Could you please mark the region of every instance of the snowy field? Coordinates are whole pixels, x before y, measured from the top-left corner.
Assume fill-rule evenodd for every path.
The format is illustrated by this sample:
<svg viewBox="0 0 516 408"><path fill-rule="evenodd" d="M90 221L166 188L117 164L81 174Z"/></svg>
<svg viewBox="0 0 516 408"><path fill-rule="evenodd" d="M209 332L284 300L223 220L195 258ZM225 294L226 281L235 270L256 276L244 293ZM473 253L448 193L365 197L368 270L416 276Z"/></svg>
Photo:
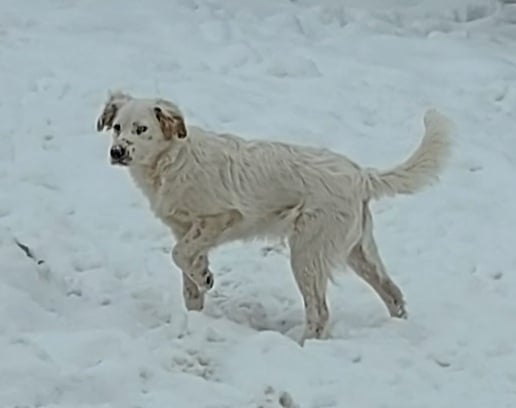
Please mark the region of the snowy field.
<svg viewBox="0 0 516 408"><path fill-rule="evenodd" d="M0 407L105 408L334 408L516 408L516 4L503 7L495 1L288 0L0 0ZM399 162L418 144L423 131L422 114L431 105L443 111L457 123L453 159L438 185L416 196L389 198L373 204L376 237L388 271L406 294L409 320L390 320L378 297L352 274L341 274L328 292L331 312L331 339L297 344L303 325L303 305L284 253L263 251L264 243L227 245L213 253L215 284L203 312L185 313L181 295L181 275L169 259L172 241L165 227L153 218L144 199L124 169L108 165L109 135L95 132L95 121L109 89L121 88L141 96L163 96L179 103L189 122L215 130L327 147L346 154L365 166L386 167ZM15 240L29 246L40 265L25 255Z"/></svg>

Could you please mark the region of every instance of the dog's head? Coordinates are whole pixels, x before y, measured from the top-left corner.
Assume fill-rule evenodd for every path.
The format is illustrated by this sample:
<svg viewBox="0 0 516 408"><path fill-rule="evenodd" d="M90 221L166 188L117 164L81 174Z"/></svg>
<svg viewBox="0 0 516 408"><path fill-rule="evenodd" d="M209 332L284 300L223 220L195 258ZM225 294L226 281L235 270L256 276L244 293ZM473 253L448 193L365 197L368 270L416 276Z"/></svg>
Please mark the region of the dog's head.
<svg viewBox="0 0 516 408"><path fill-rule="evenodd" d="M112 92L109 96L97 121L97 128L99 132L105 129L112 131L112 144L110 150L111 163L126 166L133 164L140 164L144 165L151 164L158 156L175 143L179 143L187 137L187 131L182 114L176 105L163 99L151 99L135 98L125 93L119 92Z"/></svg>

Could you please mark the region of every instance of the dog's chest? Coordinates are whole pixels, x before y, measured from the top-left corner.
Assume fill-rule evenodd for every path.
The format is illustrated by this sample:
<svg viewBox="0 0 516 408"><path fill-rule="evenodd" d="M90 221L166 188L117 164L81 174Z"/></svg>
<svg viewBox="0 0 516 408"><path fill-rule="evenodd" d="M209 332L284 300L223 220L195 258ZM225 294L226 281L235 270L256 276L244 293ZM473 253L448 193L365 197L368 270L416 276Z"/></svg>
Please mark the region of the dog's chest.
<svg viewBox="0 0 516 408"><path fill-rule="evenodd" d="M139 169L131 169L130 172L134 182L144 195L147 198L150 208L155 215L157 217L163 221L165 221L166 215L163 208L159 207L160 199L161 178L155 176L155 173L145 168L141 168Z"/></svg>
<svg viewBox="0 0 516 408"><path fill-rule="evenodd" d="M188 210L180 208L174 208L172 212L170 208L162 208L159 206L162 183L160 177L153 177L151 172L145 171L132 171L131 174L136 185L143 193L148 200L151 209L155 216L175 231L187 227L192 221L192 215Z"/></svg>
<svg viewBox="0 0 516 408"><path fill-rule="evenodd" d="M143 193L146 197L152 204L156 199L158 190L161 184L159 179L151 176L150 172L146 171L142 169L130 169L130 173L136 185Z"/></svg>
<svg viewBox="0 0 516 408"><path fill-rule="evenodd" d="M155 206L151 200L151 209L155 216L166 225L171 228L172 232L176 237L183 236L190 228L192 224L193 220L192 214L186 210L177 208L172 211L164 211L158 207Z"/></svg>

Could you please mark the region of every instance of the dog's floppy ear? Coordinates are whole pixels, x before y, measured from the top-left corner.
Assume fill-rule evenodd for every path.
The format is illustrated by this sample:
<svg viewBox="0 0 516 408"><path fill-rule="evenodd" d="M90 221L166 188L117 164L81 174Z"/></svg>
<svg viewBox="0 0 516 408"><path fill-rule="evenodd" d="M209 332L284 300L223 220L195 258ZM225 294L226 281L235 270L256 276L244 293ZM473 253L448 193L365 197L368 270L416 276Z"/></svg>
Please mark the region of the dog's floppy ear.
<svg viewBox="0 0 516 408"><path fill-rule="evenodd" d="M165 139L170 140L174 137L180 139L184 139L187 135L187 131L182 113L180 112L179 108L170 102L163 100L158 100L154 108L154 113L160 124L161 129Z"/></svg>
<svg viewBox="0 0 516 408"><path fill-rule="evenodd" d="M113 92L109 92L108 98L99 117L98 117L96 125L97 131L103 131L105 127L109 130L113 126L113 122L118 111L122 105L132 98L131 96L125 93L118 91Z"/></svg>

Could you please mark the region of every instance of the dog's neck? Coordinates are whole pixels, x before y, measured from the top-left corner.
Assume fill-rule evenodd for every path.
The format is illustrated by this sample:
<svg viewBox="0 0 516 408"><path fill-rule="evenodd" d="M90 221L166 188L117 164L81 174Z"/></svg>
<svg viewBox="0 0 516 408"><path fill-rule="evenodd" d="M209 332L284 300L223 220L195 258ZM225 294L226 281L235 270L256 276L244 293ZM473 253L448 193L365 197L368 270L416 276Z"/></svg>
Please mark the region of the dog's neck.
<svg viewBox="0 0 516 408"><path fill-rule="evenodd" d="M147 164L133 164L129 166L129 171L135 183L143 192L147 198L151 198L156 194L162 183L161 177L164 172L164 170L172 166L179 165L184 154L188 148L187 144L179 146L172 146L168 149L162 152L151 162Z"/></svg>
<svg viewBox="0 0 516 408"><path fill-rule="evenodd" d="M153 196L159 187L159 179L156 175L156 170L152 166L137 164L129 166L129 171L136 185L140 188L147 198Z"/></svg>

